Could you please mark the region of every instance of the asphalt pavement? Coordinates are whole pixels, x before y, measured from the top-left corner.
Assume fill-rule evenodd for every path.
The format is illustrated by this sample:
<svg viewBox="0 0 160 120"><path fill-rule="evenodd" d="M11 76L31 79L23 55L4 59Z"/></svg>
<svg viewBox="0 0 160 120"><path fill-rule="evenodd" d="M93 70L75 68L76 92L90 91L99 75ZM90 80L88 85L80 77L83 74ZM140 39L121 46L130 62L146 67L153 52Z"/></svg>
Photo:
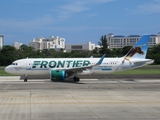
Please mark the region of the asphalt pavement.
<svg viewBox="0 0 160 120"><path fill-rule="evenodd" d="M16 76L4 77L0 76L0 120L160 120L160 79L123 79L96 79L98 78L90 79L83 79L78 83L71 81L52 82L48 79L36 79L28 80L28 82L22 82L24 81L19 79L21 78Z"/></svg>

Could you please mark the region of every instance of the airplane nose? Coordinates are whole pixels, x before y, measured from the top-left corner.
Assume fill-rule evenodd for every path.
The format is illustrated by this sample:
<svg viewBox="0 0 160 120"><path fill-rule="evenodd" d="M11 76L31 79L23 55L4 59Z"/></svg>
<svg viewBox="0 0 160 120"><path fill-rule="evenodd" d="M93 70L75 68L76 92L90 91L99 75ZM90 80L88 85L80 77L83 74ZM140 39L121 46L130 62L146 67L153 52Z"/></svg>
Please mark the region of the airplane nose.
<svg viewBox="0 0 160 120"><path fill-rule="evenodd" d="M5 69L6 72L8 73L12 72L9 70L11 70L9 66L8 65Z"/></svg>

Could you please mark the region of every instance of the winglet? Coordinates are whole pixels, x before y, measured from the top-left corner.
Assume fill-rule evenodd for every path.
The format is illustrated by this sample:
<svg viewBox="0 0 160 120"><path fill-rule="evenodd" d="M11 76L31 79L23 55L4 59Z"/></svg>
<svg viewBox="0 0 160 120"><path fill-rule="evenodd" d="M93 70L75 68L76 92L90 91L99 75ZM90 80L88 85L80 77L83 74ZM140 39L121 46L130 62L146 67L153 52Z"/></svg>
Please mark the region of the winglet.
<svg viewBox="0 0 160 120"><path fill-rule="evenodd" d="M96 64L96 65L100 65L103 61L104 57L105 59L106 54L104 54L101 58Z"/></svg>

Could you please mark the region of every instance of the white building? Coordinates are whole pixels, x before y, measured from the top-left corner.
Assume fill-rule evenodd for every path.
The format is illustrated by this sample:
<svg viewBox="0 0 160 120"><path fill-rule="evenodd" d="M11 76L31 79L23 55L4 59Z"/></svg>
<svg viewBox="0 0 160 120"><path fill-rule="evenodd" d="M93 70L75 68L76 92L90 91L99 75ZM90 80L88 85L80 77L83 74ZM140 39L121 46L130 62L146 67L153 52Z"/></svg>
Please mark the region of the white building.
<svg viewBox="0 0 160 120"><path fill-rule="evenodd" d="M21 48L19 47L24 43L15 42L14 41L13 46L17 49Z"/></svg>
<svg viewBox="0 0 160 120"><path fill-rule="evenodd" d="M115 35L111 33L107 35L108 44L110 49L117 48L123 48L125 46L132 46L137 43L137 41L142 37L139 35L133 35L127 36L119 35ZM149 45L149 47L151 47L157 44L160 44L160 33L157 34L159 35L151 35Z"/></svg>
<svg viewBox="0 0 160 120"><path fill-rule="evenodd" d="M4 35L1 35L0 33L0 48L1 50L4 44Z"/></svg>
<svg viewBox="0 0 160 120"><path fill-rule="evenodd" d="M101 48L100 47L99 45L96 45L90 42L85 43L87 44L66 44L65 48L66 52L69 52L73 50L87 50L91 51L91 50L95 49L95 47Z"/></svg>
<svg viewBox="0 0 160 120"><path fill-rule="evenodd" d="M33 39L30 43L29 41L29 46L33 47L35 50L43 50L42 44L43 40L44 39L46 38L36 38L38 39Z"/></svg>
<svg viewBox="0 0 160 120"><path fill-rule="evenodd" d="M64 38L60 38L57 36L53 37L55 36L51 36L50 38L44 38L42 37L34 39L29 43L29 46L33 46L31 47L35 48L35 50L51 49L60 50L61 49L65 49L65 39Z"/></svg>

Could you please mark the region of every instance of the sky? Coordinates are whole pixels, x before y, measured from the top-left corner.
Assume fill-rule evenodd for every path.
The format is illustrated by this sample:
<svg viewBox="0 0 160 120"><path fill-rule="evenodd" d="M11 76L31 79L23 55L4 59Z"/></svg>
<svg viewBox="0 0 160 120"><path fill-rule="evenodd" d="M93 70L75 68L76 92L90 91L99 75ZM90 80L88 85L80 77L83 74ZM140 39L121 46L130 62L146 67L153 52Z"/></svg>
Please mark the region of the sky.
<svg viewBox="0 0 160 120"><path fill-rule="evenodd" d="M51 36L58 36L65 39L67 44L76 44L74 43L84 44L89 41L93 43L98 44L102 35L106 35L110 33L117 35L123 35L127 36L131 35L158 34L160 31L160 0L12 0L8 1L4 0L0 0L0 34L4 35L4 45L10 45L15 42L19 42L27 45L33 38L42 37L47 38Z"/></svg>

